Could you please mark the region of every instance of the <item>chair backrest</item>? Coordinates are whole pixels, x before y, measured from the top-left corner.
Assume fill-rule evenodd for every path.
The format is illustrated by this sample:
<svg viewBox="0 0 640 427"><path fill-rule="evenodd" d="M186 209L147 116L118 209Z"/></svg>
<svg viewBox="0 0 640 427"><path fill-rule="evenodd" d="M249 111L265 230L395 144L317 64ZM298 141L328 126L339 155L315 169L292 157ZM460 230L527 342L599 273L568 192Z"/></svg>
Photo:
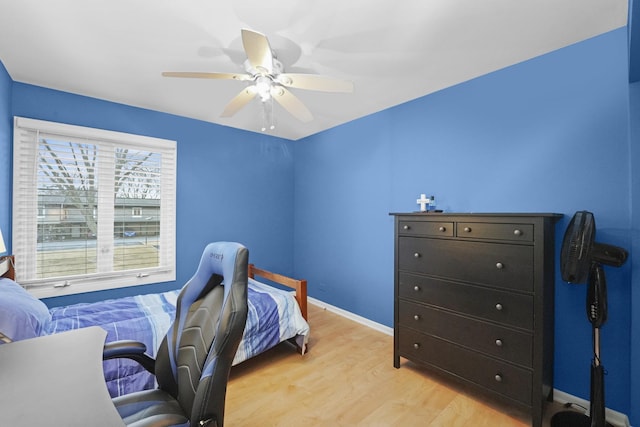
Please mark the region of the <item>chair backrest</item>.
<svg viewBox="0 0 640 427"><path fill-rule="evenodd" d="M156 359L156 375L159 387L172 395L180 404L185 414L190 414L191 426L204 425L199 422L215 418L218 426L222 426L227 383L232 362L243 334L247 316L248 250L240 244L232 242L216 242L208 245L205 249L196 272L183 288L178 297L175 319L160 347Z"/></svg>

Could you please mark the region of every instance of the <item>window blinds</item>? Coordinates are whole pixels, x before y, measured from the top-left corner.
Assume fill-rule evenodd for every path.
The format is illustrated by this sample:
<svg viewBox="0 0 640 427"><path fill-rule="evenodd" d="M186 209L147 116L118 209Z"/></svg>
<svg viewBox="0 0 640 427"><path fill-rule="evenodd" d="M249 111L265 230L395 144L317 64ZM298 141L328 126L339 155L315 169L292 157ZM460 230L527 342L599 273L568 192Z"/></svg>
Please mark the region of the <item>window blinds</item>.
<svg viewBox="0 0 640 427"><path fill-rule="evenodd" d="M13 249L17 265L17 280L24 286L43 296L59 295L133 285L175 280L175 216L176 142L155 138L16 117L14 123Z"/></svg>

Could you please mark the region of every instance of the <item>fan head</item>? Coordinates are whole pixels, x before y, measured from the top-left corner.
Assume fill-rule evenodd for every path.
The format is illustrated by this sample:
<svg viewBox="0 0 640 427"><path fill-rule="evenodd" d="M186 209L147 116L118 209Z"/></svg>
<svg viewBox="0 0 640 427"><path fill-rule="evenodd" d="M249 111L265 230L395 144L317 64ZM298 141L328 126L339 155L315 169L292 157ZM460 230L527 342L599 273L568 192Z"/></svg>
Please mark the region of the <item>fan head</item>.
<svg viewBox="0 0 640 427"><path fill-rule="evenodd" d="M561 252L561 274L564 281L576 284L587 282L591 269L592 264L603 264L618 267L624 264L628 256L627 251L619 247L595 242L596 227L593 213L586 211L578 211L574 215L565 232Z"/></svg>
<svg viewBox="0 0 640 427"><path fill-rule="evenodd" d="M583 283L587 281L588 276L591 263L591 252L594 241L595 233L595 221L592 213L587 211L579 211L574 214L565 232L561 252L561 271L562 279L570 283Z"/></svg>

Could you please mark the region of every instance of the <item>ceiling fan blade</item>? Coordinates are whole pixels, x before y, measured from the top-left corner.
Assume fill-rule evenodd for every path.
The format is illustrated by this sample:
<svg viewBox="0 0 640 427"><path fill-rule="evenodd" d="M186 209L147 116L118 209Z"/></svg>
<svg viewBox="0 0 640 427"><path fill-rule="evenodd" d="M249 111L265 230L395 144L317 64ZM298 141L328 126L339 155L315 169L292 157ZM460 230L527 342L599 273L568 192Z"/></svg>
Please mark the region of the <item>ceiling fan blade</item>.
<svg viewBox="0 0 640 427"><path fill-rule="evenodd" d="M251 80L251 76L247 74L228 73L206 72L163 72L161 76L168 77L195 78L212 79L229 79L238 80L242 81Z"/></svg>
<svg viewBox="0 0 640 427"><path fill-rule="evenodd" d="M271 89L271 96L286 110L297 119L303 122L309 122L313 120L313 117L311 113L308 109L298 98L285 88L281 86L273 86Z"/></svg>
<svg viewBox="0 0 640 427"><path fill-rule="evenodd" d="M288 73L281 73L276 78L279 83L285 86L300 89L328 92L353 93L354 88L353 82L314 74Z"/></svg>
<svg viewBox="0 0 640 427"><path fill-rule="evenodd" d="M265 35L246 29L241 29L243 46L250 64L254 68L259 72L267 74L273 74L273 54L268 40Z"/></svg>
<svg viewBox="0 0 640 427"><path fill-rule="evenodd" d="M220 117L231 117L238 111L251 101L257 93L257 88L253 85L244 89L229 102L222 113Z"/></svg>

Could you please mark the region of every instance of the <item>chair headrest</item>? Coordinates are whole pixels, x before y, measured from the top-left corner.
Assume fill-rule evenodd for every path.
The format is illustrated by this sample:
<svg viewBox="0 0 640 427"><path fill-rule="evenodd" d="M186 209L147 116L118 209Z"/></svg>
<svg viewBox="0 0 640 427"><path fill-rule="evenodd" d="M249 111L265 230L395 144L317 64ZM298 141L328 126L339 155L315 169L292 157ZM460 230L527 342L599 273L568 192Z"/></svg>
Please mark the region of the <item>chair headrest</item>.
<svg viewBox="0 0 640 427"><path fill-rule="evenodd" d="M239 254L247 251L246 247L236 242L215 242L207 245L204 250L197 270L190 280L184 286L181 298L181 305L188 307L199 298L207 285L214 274L222 277L222 284L227 284L231 285L233 281ZM231 287L225 285L224 294L224 299L226 299ZM247 258L246 254L243 258Z"/></svg>

